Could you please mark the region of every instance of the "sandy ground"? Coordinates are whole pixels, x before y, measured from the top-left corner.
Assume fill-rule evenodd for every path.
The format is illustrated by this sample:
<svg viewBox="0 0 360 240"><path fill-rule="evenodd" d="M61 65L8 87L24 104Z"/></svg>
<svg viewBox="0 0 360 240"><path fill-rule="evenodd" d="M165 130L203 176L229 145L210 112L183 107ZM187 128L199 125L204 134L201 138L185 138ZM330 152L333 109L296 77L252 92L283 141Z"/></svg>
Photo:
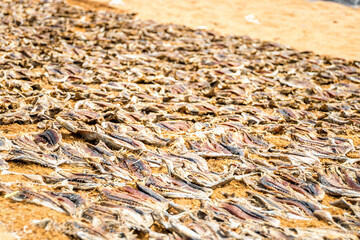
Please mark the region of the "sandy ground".
<svg viewBox="0 0 360 240"><path fill-rule="evenodd" d="M167 0L123 0L124 5L113 5L116 11L137 12L140 19L151 19L159 22L183 24L193 27L203 26L224 34L246 35L263 40L273 41L293 47L299 50L311 50L320 54L349 59L360 59L360 9L353 8L330 2L316 2L304 0L258 0L254 1L242 0L183 0L179 1ZM68 0L69 3L93 9L108 9L109 0ZM252 14L259 24L246 21L245 17Z"/></svg>

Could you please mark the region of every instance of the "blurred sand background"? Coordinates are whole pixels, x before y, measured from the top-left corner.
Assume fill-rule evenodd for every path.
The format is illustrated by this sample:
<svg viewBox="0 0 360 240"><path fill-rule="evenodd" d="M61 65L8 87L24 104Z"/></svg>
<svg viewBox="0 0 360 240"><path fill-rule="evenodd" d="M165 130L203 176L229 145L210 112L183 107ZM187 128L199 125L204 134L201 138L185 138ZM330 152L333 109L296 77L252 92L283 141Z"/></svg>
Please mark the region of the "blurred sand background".
<svg viewBox="0 0 360 240"><path fill-rule="evenodd" d="M120 12L133 12L138 13L138 17L145 20L151 19L163 23L171 23L184 24L195 28L201 26L224 34L245 35L263 40L272 41L293 47L299 50L311 50L319 54L327 55L349 59L360 59L360 8L354 8L336 3L330 2L299 0L258 0L254 1L244 0L128 0L122 0L123 4L117 4L109 6L110 0L67 0L68 3L92 9L108 9ZM252 14L259 24L246 21L246 16L251 19Z"/></svg>

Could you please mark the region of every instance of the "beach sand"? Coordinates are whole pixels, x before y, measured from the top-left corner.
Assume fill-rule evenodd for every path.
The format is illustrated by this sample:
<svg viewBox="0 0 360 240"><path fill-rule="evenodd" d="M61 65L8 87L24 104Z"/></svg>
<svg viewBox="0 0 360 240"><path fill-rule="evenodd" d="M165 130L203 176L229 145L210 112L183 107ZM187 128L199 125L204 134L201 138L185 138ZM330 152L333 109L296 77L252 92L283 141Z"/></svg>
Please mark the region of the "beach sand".
<svg viewBox="0 0 360 240"><path fill-rule="evenodd" d="M114 11L136 12L141 19L149 19L164 23L184 24L193 27L204 27L224 34L245 35L263 40L272 41L290 46L301 51L310 50L320 54L349 59L360 59L360 9L346 6L336 3L330 2L299 0L259 0L255 1L239 0L183 0L179 1L165 0L123 0L124 5L112 5ZM109 0L68 0L68 3L92 9L109 9ZM244 18L249 15L253 15L259 24L249 22Z"/></svg>

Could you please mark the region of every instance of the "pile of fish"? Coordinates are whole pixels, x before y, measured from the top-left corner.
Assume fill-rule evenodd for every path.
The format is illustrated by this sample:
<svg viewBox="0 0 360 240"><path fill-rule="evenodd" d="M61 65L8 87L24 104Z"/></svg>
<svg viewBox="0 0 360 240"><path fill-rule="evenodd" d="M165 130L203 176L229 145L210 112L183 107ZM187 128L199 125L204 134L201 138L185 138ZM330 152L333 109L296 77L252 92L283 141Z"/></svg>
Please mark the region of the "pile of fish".
<svg viewBox="0 0 360 240"><path fill-rule="evenodd" d="M360 148L358 138L360 130L360 62L320 56L310 52L300 52L282 45L251 39L245 36L223 36L213 32L136 19L134 14L89 11L67 5L60 1L47 0L37 3L26 0L2 0L0 11L0 124L37 124L38 132L19 133L2 133L0 139L0 166L3 176L24 176L27 180L20 186L10 181L1 181L0 194L8 200L43 206L68 215L71 220L63 224L47 219L37 221L38 226L63 232L71 238L86 240L93 239L133 239L146 237L152 239L341 239L358 239L360 230ZM39 165L50 170L50 174L31 174L12 169L18 163L28 166ZM326 227L298 227L295 222L322 222ZM192 199L194 206L185 205L178 199ZM244 188L227 191L235 182ZM242 190L242 196L234 193Z"/></svg>

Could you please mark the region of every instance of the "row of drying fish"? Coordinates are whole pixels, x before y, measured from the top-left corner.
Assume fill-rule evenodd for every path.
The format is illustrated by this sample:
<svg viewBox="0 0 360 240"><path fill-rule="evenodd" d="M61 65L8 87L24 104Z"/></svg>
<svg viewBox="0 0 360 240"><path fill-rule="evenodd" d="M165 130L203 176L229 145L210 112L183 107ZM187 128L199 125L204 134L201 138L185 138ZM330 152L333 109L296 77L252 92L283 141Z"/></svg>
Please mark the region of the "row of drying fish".
<svg viewBox="0 0 360 240"><path fill-rule="evenodd" d="M325 170L315 166L302 169L280 167L271 169L253 164L254 159L243 156L238 156L241 162L220 173L210 171L205 159L194 153L178 155L169 152L161 154L149 150L141 153L141 158L136 158L125 148L112 150L104 143L94 144L75 142L71 145L61 142L61 134L52 128L38 134L27 134L11 140L3 137L1 147L3 160L2 164L3 174L21 174L29 180L29 185L44 186L53 190L36 191L30 188L24 188L14 191L7 187L10 183L3 183L1 191L6 198L38 204L69 215L86 223L70 222L60 228L66 233L84 239L97 239L130 238L135 237L133 231L146 233L151 237L172 238L178 236L198 239L239 238L247 236L258 238L262 235L285 238L297 237L295 233L279 229L280 223L279 218L301 220L319 219L328 223L335 228L331 233L341 235L350 234L358 229L359 214L360 176L354 168L338 165L334 165ZM233 180L243 181L249 187L247 191L248 197L237 197L229 193L224 194L227 200L211 199L213 190L228 183ZM55 168L54 174L49 175L38 175L12 172L6 163L11 161L19 161ZM328 207L322 204L325 194L342 197L340 200L329 203L334 206L351 211L352 215L344 216L329 214ZM176 204L173 200L178 198L201 199L201 208L196 210ZM93 170L91 173L78 173L62 168L63 164L79 164ZM96 190L100 197L88 200L75 191L85 191ZM167 236L149 229L155 222L174 235ZM151 165L163 164L167 166L168 174L151 172ZM264 226L264 232L259 232L246 224L253 222ZM245 224L246 232L238 233L232 229L238 229ZM231 224L224 228L223 223ZM314 171L317 176L309 175ZM174 210L178 214L171 214Z"/></svg>
<svg viewBox="0 0 360 240"><path fill-rule="evenodd" d="M358 138L360 123L360 62L323 57L309 52L301 52L273 43L263 42L243 36L222 36L214 32L192 29L182 26L137 20L134 15L87 11L69 6L60 1L44 1L38 4L27 1L3 0L0 12L0 27L4 33L0 38L0 124L36 124L40 132L19 134L6 133L0 137L0 167L2 175L23 176L28 180L22 182L7 180L1 182L0 192L6 199L39 205L66 214L71 220L62 225L52 218L32 221L36 226L61 232L72 238L83 239L131 239L144 237L158 239L295 239L324 239L329 238L358 239L360 227L360 176L359 172L360 150ZM29 166L35 164L50 169L51 173L30 174L13 167L20 162ZM304 223L315 222L327 228L296 227L297 221ZM183 204L179 199L192 199L194 207ZM236 189L233 182L240 182L245 189Z"/></svg>

